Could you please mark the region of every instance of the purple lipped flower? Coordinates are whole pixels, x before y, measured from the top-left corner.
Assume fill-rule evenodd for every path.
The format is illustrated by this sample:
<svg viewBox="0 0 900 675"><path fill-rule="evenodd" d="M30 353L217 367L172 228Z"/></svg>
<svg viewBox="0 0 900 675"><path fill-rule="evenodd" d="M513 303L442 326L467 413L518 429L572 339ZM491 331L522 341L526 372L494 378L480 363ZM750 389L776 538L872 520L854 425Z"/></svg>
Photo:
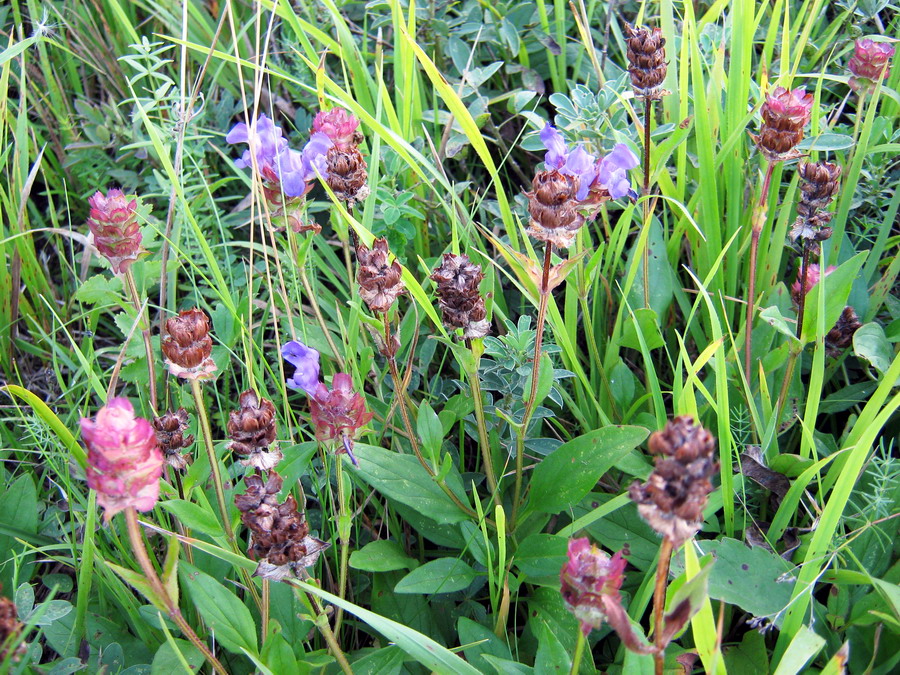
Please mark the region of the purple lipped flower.
<svg viewBox="0 0 900 675"><path fill-rule="evenodd" d="M611 152L599 160L597 167L596 182L607 189L611 198L618 199L628 195L632 192L628 172L639 165L639 158L624 144L620 143L615 145Z"/></svg>
<svg viewBox="0 0 900 675"><path fill-rule="evenodd" d="M297 341L289 341L282 347L281 354L283 358L295 368L293 375L286 380L287 386L293 389L301 389L309 395L314 395L319 383L319 352Z"/></svg>
<svg viewBox="0 0 900 675"><path fill-rule="evenodd" d="M597 175L597 168L595 164L595 158L589 154L579 145L570 152L561 133L548 122L540 133L540 137L546 148L545 163L547 169L555 169L561 174L577 177L579 181L575 199L582 201L587 197L590 187Z"/></svg>
<svg viewBox="0 0 900 675"><path fill-rule="evenodd" d="M287 140L282 138L283 130L264 114L261 114L254 124L250 128L245 122L240 122L233 127L226 136L226 142L233 144L247 143L250 147L235 164L239 168L247 168L253 165L253 157L251 153L255 148L257 164L261 169L265 166L274 168L276 164L276 159L287 146Z"/></svg>

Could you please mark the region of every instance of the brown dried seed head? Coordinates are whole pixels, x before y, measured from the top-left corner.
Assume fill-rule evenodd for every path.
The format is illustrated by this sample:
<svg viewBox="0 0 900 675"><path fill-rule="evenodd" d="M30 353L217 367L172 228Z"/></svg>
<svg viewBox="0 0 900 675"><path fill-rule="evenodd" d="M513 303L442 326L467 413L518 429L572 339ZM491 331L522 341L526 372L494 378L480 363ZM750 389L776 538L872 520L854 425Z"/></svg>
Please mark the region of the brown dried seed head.
<svg viewBox="0 0 900 675"><path fill-rule="evenodd" d="M660 28L634 27L626 23L625 32L627 50L628 68L635 96L650 99L658 99L663 95L662 85L666 76L667 66L665 59L665 41Z"/></svg>
<svg viewBox="0 0 900 675"><path fill-rule="evenodd" d="M246 459L242 460L242 464L262 470L270 470L284 457L277 447L270 449L276 438L276 420L275 409L271 401L261 397L253 390L247 390L239 396L239 409L231 411L227 425L227 432L230 438L229 448Z"/></svg>
<svg viewBox="0 0 900 675"><path fill-rule="evenodd" d="M845 307L833 328L826 334L825 341L826 350L829 355L835 358L839 357L844 350L851 346L854 334L862 325L853 307Z"/></svg>
<svg viewBox="0 0 900 675"><path fill-rule="evenodd" d="M813 216L816 210L827 208L840 189L840 178L842 170L840 165L822 161L820 162L807 162L800 165L798 171L803 181L801 185L801 200L798 212L807 217Z"/></svg>
<svg viewBox="0 0 900 675"><path fill-rule="evenodd" d="M528 231L535 239L549 243L560 248L567 248L573 244L578 230L586 221L580 210L580 204L576 198L578 189L578 178L561 173L554 169L539 172L533 180L532 191L524 193L529 199L528 211L531 216Z"/></svg>
<svg viewBox="0 0 900 675"><path fill-rule="evenodd" d="M361 202L369 195L369 189L367 183L367 164L360 151L355 145L344 147L335 146L329 149L326 156L327 170L326 182L337 198L342 201L347 201L351 206L356 202Z"/></svg>
<svg viewBox="0 0 900 675"><path fill-rule="evenodd" d="M185 469L188 463L189 456L185 456L182 451L192 445L195 439L193 435L186 434L189 418L187 411L182 407L175 411L168 411L162 416L153 418L152 423L159 446L163 452L166 463L177 469Z"/></svg>
<svg viewBox="0 0 900 675"><path fill-rule="evenodd" d="M372 311L378 313L386 313L399 295L405 293L405 288L401 278L402 271L399 264L395 259L392 263L388 262L388 246L386 238L375 239L371 249L361 243L357 247L356 252L359 265L357 276L357 280L360 287L360 295Z"/></svg>
<svg viewBox="0 0 900 675"><path fill-rule="evenodd" d="M637 503L639 512L656 531L678 545L697 532L702 524L702 514L712 485L710 479L718 468L714 458L716 443L711 434L699 425L694 425L691 416L680 416L668 423L664 429L651 435L649 442L650 453L657 455L656 466L645 484L634 482L629 489L630 498Z"/></svg>
<svg viewBox="0 0 900 675"><path fill-rule="evenodd" d="M178 316L169 318L165 325L165 334L160 345L172 375L189 379L197 379L209 377L216 368L211 358L212 340L209 335L210 325L209 317L199 307L180 312Z"/></svg>
<svg viewBox="0 0 900 675"><path fill-rule="evenodd" d="M489 331L484 300L479 291L479 285L484 277L480 266L471 262L467 255L444 254L441 265L434 271L430 278L438 284L436 290L445 325L451 328L463 328L463 338L469 339L484 337Z"/></svg>
<svg viewBox="0 0 900 675"><path fill-rule="evenodd" d="M809 122L814 98L801 87L794 90L788 90L782 87L777 87L766 96L760 111L763 122L759 136L753 137L760 150L772 161L783 161L795 158L801 154L794 149L804 136L804 126Z"/></svg>

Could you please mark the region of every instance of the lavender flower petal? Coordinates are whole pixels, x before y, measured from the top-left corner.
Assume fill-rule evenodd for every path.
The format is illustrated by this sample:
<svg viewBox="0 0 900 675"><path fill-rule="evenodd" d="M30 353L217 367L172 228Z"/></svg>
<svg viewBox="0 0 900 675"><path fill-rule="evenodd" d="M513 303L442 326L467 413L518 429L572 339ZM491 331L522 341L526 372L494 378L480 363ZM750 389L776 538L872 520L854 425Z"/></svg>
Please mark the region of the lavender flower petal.
<svg viewBox="0 0 900 675"><path fill-rule="evenodd" d="M540 137L547 150L545 157L545 162L547 169L552 168L559 169L565 164L567 156L567 149L564 138L556 128L547 123L540 133Z"/></svg>
<svg viewBox="0 0 900 675"><path fill-rule="evenodd" d="M319 352L297 341L289 341L282 347L281 354L283 358L295 368L295 372L286 382L287 386L293 389L301 389L310 395L314 393L319 383Z"/></svg>

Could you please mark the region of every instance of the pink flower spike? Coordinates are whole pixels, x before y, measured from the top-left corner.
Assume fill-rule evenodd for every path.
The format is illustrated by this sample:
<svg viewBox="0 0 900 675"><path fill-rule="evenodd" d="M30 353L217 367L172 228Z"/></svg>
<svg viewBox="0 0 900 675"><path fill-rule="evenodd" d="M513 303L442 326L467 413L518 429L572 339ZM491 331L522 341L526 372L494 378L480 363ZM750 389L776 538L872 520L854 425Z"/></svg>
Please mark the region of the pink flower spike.
<svg viewBox="0 0 900 675"><path fill-rule="evenodd" d="M339 441L335 451L339 454L347 453L356 465L356 460L352 453L352 441L359 429L367 424L374 417L373 413L366 411L364 398L353 390L351 376L345 373L335 373L330 392L324 383L319 383L315 391L310 397L309 404L316 437L320 441Z"/></svg>
<svg viewBox="0 0 900 675"><path fill-rule="evenodd" d="M131 264L147 251L141 245L142 237L136 217L138 203L136 199L130 199L119 189L114 188L107 191L106 195L99 191L89 198L90 210L88 221L89 228L94 237L94 244L97 249L109 262L113 272L117 274L124 273Z"/></svg>
<svg viewBox="0 0 900 675"><path fill-rule="evenodd" d="M321 111L316 114L312 128L312 133L324 133L340 149L346 149L352 146L359 145L362 141L362 135L358 130L361 121L342 107L335 107L327 111Z"/></svg>
<svg viewBox="0 0 900 675"><path fill-rule="evenodd" d="M98 411L94 419L82 418L80 422L84 443L88 450L87 482L89 487L97 492L98 503L104 508L104 520L109 521L113 515L130 507L143 512L151 510L157 502L159 494L159 482L163 468L163 459L152 424L146 419L135 417L132 405L126 398L113 398Z"/></svg>
<svg viewBox="0 0 900 675"><path fill-rule="evenodd" d="M890 63L895 53L895 47L888 42L877 42L869 38L856 39L854 47L854 53L848 63L848 68L852 74L848 84L856 92L872 92L879 80L887 78L890 72Z"/></svg>
<svg viewBox="0 0 900 675"><path fill-rule="evenodd" d="M626 563L621 551L610 557L586 538L569 540L568 551L568 559L561 571L561 593L566 606L580 622L582 632L587 636L592 629L599 629L607 619L612 609L621 604L619 590L624 580L624 571Z"/></svg>

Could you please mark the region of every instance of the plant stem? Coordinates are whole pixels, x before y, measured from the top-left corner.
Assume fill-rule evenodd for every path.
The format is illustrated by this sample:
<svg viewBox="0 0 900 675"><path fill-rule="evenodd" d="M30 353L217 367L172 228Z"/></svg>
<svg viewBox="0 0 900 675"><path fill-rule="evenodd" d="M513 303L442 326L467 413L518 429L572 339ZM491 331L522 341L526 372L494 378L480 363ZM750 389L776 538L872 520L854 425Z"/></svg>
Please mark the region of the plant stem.
<svg viewBox="0 0 900 675"><path fill-rule="evenodd" d="M798 302L798 316L796 334L798 340L801 339L805 311L807 283L806 282L809 266L810 248L806 239L801 239L802 252L800 274L800 282L801 290Z"/></svg>
<svg viewBox="0 0 900 675"><path fill-rule="evenodd" d="M516 470L512 512L510 522L510 532L514 531L516 524L522 489L522 477L524 466L524 448L528 425L535 406L540 369L541 355L541 350L549 293L549 275L551 264L552 245L548 242L545 246L545 251L535 338L535 346L530 391L523 414L522 422L517 435L516 458Z"/></svg>
<svg viewBox="0 0 900 675"><path fill-rule="evenodd" d="M234 534L228 514L225 499L224 486L212 440L211 428L203 400L200 382L195 379L190 382L200 425L200 428L211 469L218 507L227 539L232 547L236 546Z"/></svg>
<svg viewBox="0 0 900 675"><path fill-rule="evenodd" d="M642 192L645 198L643 206L643 227L649 227L652 215L649 197L650 193L650 126L652 102L650 97L645 97L644 125L644 180ZM650 308L649 279L649 237L642 253L643 268L642 273L644 304L646 308Z"/></svg>
<svg viewBox="0 0 900 675"><path fill-rule="evenodd" d="M128 507L125 511L127 530L134 554L153 592L165 606L169 616L176 624L182 632L201 652L210 663L216 672L227 675L227 671L211 652L207 646L196 634L184 618L178 607L172 600L158 576L145 548L142 538L136 512L133 507Z"/></svg>
<svg viewBox="0 0 900 675"><path fill-rule="evenodd" d="M349 552L349 534L350 522L347 513L347 504L343 481L343 463L339 455L335 454L336 470L336 477L338 488L338 535L341 548L340 557L339 582L339 598L345 599L347 583ZM335 635L339 638L343 615L343 608L338 607L336 617L334 631Z"/></svg>
<svg viewBox="0 0 900 675"><path fill-rule="evenodd" d="M577 639L573 656L572 665L570 671L570 675L578 675L586 641L584 634L579 623L577 630Z"/></svg>
<svg viewBox="0 0 900 675"><path fill-rule="evenodd" d="M335 359L337 360L342 370L346 370L345 362L332 338L320 309L316 297L313 292L306 273L305 265L300 265L300 277L315 316L331 349Z"/></svg>
<svg viewBox="0 0 900 675"><path fill-rule="evenodd" d="M497 491L498 485L493 465L485 418L483 397L479 379L477 362L471 340L467 339L466 343L473 355L474 367L467 375L473 398L477 427L486 477L495 502L499 504Z"/></svg>
<svg viewBox="0 0 900 675"><path fill-rule="evenodd" d="M341 649L338 641L328 622L328 618L317 597L293 585L295 593L302 591L313 608L317 616L315 622L330 648L332 653L342 670L347 675L353 675L353 671L345 655Z"/></svg>
<svg viewBox="0 0 900 675"><path fill-rule="evenodd" d="M149 311L143 310L131 268L127 267L123 276L130 296L141 326L141 331L146 352L149 383L149 391L151 408L156 416L158 408L157 387L154 355L151 342L150 329Z"/></svg>
<svg viewBox="0 0 900 675"><path fill-rule="evenodd" d="M749 281L746 304L747 304L745 327L745 375L749 386L752 380L751 370L752 340L752 327L754 315L758 249L760 236L766 221L767 202L771 179L775 163L769 160L767 167L758 205L753 211L751 225L751 243Z"/></svg>
<svg viewBox="0 0 900 675"><path fill-rule="evenodd" d="M673 543L668 537L664 537L660 549L654 591L654 638L655 650L654 654L655 674L662 675L664 666L666 645L662 643L663 620L669 567L673 550Z"/></svg>

